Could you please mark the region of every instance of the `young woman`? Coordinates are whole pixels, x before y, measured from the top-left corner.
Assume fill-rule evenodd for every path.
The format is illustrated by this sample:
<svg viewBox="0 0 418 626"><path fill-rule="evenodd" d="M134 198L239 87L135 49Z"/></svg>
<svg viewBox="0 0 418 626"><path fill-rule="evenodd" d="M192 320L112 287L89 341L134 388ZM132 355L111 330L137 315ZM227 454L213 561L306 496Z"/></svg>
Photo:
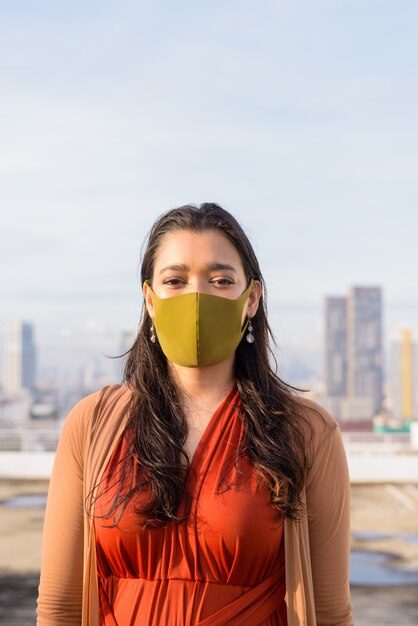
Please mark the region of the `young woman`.
<svg viewBox="0 0 418 626"><path fill-rule="evenodd" d="M145 305L137 337L129 353L123 385L112 385L81 400L68 415L58 448L48 495L38 607L38 626L259 626L352 626L349 580L349 480L345 455L337 423L320 405L296 395L273 371L269 350L269 335L263 279L251 244L236 220L218 205L205 203L199 207L188 205L167 212L152 227L142 262L142 283Z"/></svg>

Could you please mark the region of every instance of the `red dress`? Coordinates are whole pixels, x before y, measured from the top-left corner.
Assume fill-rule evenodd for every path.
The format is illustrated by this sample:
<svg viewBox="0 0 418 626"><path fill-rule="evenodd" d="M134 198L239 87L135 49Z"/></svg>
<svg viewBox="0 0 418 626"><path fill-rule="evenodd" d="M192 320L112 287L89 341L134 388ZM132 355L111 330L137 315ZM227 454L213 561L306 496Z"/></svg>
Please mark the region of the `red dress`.
<svg viewBox="0 0 418 626"><path fill-rule="evenodd" d="M211 418L192 458L188 489L193 497L190 516L186 522L161 528L141 528L131 499L117 527L104 527L112 522L96 517L109 508L115 493L114 479L106 479L106 470L95 509L95 526L101 626L286 626L283 519L275 519L275 511L269 502L269 491L257 484L253 467L247 459L240 458L239 473L232 467L227 477L235 483L229 490L217 492L218 483L226 464L231 468L231 457L239 444L243 426L239 411L240 397L235 385ZM126 438L122 435L109 461L108 469L122 458L126 449Z"/></svg>

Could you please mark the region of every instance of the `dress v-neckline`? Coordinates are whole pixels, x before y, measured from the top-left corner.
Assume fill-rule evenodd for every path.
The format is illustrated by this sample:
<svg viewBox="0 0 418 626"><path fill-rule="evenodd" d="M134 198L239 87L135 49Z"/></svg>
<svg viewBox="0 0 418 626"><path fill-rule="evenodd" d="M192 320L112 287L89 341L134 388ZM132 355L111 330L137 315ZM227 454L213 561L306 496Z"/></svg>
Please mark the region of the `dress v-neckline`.
<svg viewBox="0 0 418 626"><path fill-rule="evenodd" d="M192 456L190 460L190 469L194 468L196 464L199 460L202 454L206 441L210 435L212 433L220 413L228 401L233 398L237 391L237 387L235 381L234 383L224 398L218 406L210 418L199 440Z"/></svg>

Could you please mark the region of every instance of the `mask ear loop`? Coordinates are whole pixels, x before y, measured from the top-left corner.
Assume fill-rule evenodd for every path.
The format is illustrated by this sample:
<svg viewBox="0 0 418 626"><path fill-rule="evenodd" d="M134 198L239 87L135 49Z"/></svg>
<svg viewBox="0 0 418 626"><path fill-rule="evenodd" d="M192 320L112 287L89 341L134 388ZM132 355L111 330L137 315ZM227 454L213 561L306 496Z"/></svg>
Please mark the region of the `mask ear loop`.
<svg viewBox="0 0 418 626"><path fill-rule="evenodd" d="M252 319L247 317L244 321L243 325L242 326L241 332L245 333L247 329L248 330L250 335L252 330L251 320ZM243 293L240 297L242 297L247 291L249 292L247 298L251 294L250 287L252 287L255 280L251 277L246 288ZM252 340L248 339L248 335L247 334L246 338L249 343L252 343L254 340L254 336ZM249 328L251 325L251 329Z"/></svg>
<svg viewBox="0 0 418 626"><path fill-rule="evenodd" d="M246 340L250 345L254 343L255 341L255 337L253 333L254 329L252 324L252 320L250 317L248 320L247 330L248 332L246 336ZM249 283L248 287L254 284L254 280L252 276L249 281Z"/></svg>

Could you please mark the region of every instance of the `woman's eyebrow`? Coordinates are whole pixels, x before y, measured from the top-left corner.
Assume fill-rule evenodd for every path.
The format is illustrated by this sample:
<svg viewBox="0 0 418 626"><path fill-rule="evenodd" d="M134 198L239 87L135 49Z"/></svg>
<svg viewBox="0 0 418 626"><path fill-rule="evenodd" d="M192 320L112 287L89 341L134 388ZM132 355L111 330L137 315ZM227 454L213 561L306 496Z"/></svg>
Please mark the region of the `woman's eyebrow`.
<svg viewBox="0 0 418 626"><path fill-rule="evenodd" d="M207 269L211 271L224 270L229 270L238 273L237 271L232 265L220 263L210 263L207 265Z"/></svg>
<svg viewBox="0 0 418 626"><path fill-rule="evenodd" d="M235 272L237 275L237 271L232 265L215 262L207 264L208 271L218 271L227 270ZM175 264L166 266L159 271L160 275L166 271L172 271L185 272L190 271L190 267L184 264Z"/></svg>
<svg viewBox="0 0 418 626"><path fill-rule="evenodd" d="M166 271L170 270L171 271L176 271L180 272L189 271L190 269L187 265L181 264L172 264L174 265L165 266L165 267L161 269L159 273L161 274Z"/></svg>

